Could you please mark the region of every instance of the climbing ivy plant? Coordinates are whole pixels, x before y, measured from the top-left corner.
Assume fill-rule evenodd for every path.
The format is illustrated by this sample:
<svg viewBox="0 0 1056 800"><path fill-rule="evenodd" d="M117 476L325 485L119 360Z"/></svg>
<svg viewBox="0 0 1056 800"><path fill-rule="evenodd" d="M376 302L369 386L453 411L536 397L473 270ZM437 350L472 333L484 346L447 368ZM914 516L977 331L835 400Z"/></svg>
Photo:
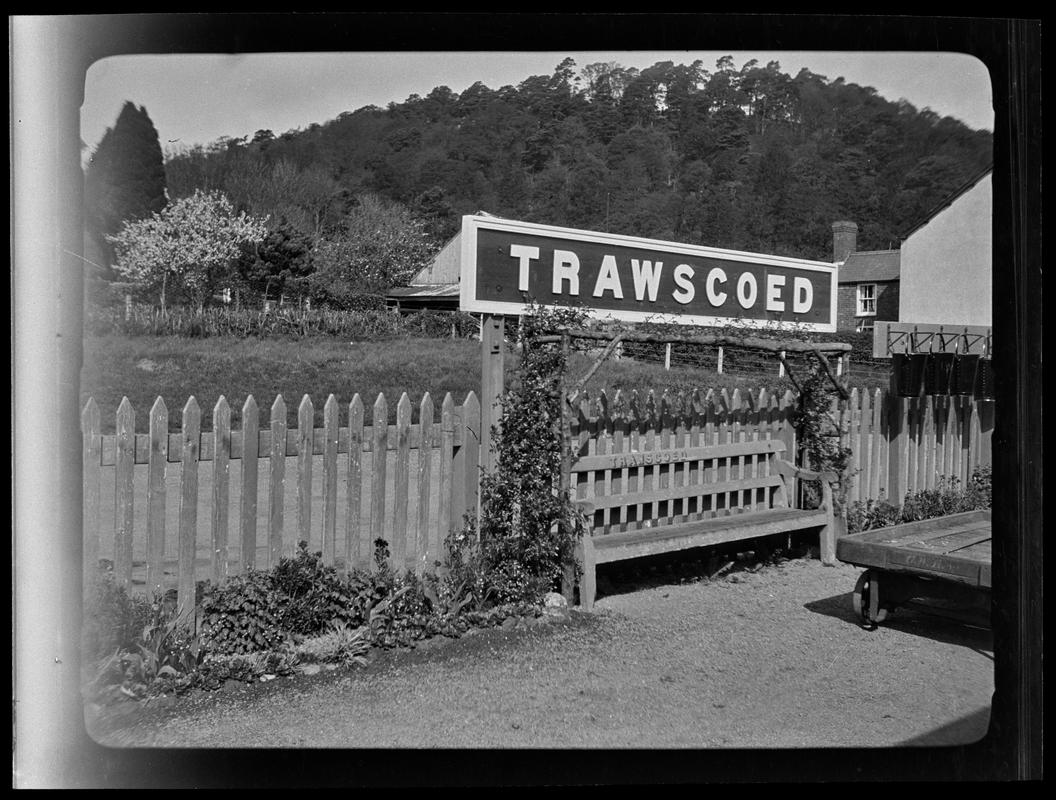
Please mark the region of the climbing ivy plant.
<svg viewBox="0 0 1056 800"><path fill-rule="evenodd" d="M832 471L840 478L833 489L835 512L840 515L845 507L851 449L841 445L841 432L838 421L833 414L838 391L827 374L815 364L811 368L806 377L799 380L799 402L791 416L791 421L796 431L798 446L803 456L803 467L817 471Z"/></svg>
<svg viewBox="0 0 1056 800"><path fill-rule="evenodd" d="M478 521L469 520L478 535L481 574L498 602L538 602L546 592L557 589L568 570L575 568L575 546L584 529L583 520L561 483L561 469L566 445L562 433L562 380L567 367L567 354L559 345L535 343L535 335L565 326L576 327L583 323L584 313L573 309L545 310L534 307L522 319L520 334L521 349L520 360L503 395L501 415L492 435L497 459L495 470L481 478L481 513Z"/></svg>

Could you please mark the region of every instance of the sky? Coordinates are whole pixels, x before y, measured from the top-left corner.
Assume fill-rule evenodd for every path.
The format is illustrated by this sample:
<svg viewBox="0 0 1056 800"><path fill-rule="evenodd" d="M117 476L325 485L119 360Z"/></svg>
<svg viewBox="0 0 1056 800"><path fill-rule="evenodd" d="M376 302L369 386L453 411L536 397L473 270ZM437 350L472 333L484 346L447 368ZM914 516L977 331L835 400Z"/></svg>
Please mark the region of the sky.
<svg viewBox="0 0 1056 800"><path fill-rule="evenodd" d="M248 137L265 128L276 134L325 122L366 105L385 106L445 85L458 94L479 80L492 89L518 84L532 75L550 75L563 58L573 57L579 70L590 63L609 62L641 69L666 60L687 65L698 59L712 72L719 57L730 54L737 69L753 57L762 65L777 60L782 71L794 76L802 67L833 80L841 76L848 82L872 87L888 100L905 99L919 109L929 108L941 116L953 116L974 129L993 130L992 94L988 72L982 61L962 53L636 50L632 51L470 52L412 52L280 53L225 55L133 55L108 57L92 64L86 73L84 102L81 109L81 139L90 149L96 146L107 128L113 125L125 100L144 106L156 127L164 150L209 143L221 137Z"/></svg>

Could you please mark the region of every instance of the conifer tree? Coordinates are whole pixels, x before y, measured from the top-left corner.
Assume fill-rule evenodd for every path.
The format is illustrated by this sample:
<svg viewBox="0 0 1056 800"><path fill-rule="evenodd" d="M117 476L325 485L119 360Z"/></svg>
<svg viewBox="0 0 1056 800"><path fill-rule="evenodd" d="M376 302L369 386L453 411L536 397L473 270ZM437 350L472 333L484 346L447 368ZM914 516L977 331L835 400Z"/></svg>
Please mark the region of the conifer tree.
<svg viewBox="0 0 1056 800"><path fill-rule="evenodd" d="M116 234L124 223L142 219L162 210L166 204L166 186L164 160L157 131L145 108L126 101L113 127L107 129L91 156L85 175L85 224L101 266L105 268L103 277L111 279L115 276L110 269L115 257L112 244L107 237Z"/></svg>

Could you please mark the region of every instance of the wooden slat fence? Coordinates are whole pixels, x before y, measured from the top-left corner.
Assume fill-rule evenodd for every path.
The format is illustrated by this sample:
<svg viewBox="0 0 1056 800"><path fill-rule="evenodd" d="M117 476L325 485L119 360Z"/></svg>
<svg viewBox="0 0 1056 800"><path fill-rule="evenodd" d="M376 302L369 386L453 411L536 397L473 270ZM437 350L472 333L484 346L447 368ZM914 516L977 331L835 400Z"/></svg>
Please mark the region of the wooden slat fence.
<svg viewBox="0 0 1056 800"><path fill-rule="evenodd" d="M881 390L871 392L854 389L848 400L837 403L832 410L833 432L839 431L842 445L851 448L847 501L851 502L886 499L899 505L907 494L926 488L935 488L943 477L956 479L963 486L976 468L991 464L990 442L994 423L994 403L965 396L926 396L905 399ZM796 452L796 438L791 419L797 398L793 391L755 390L714 391L641 396L602 391L594 396L577 396L578 414L571 422L574 446L578 457L627 452L641 452L668 447L729 444L751 440L777 438L784 440L788 457ZM601 478L632 493L647 493L671 484L682 485L688 478L664 468L637 467ZM756 464L719 460L713 473L715 480L755 477ZM744 498L725 498L726 507L738 507ZM654 515L657 509L638 509L639 517ZM573 487L581 498L587 490L579 483Z"/></svg>
<svg viewBox="0 0 1056 800"><path fill-rule="evenodd" d="M955 479L963 487L977 468L991 465L991 442L995 419L994 402L979 401L970 396L941 395L904 398L879 390L871 392L853 389L849 400L840 403L837 413L842 423L842 443L852 449L848 502L886 499L899 505L907 494L937 487L942 478Z"/></svg>
<svg viewBox="0 0 1056 800"><path fill-rule="evenodd" d="M101 435L101 412L91 399L82 412L86 571L100 559L112 560L115 577L123 584L152 591L176 588L186 597L198 579L221 581L228 575L271 566L303 540L340 569L370 565L375 538L388 540L393 564L419 570L440 558L443 538L476 508L479 483L480 404L472 392L459 407L447 393L438 412L428 392L415 410L405 393L396 404L396 424L388 424L389 404L382 394L368 410L358 394L344 407L331 395L325 402L322 427L314 427L314 407L306 395L297 408L298 429L288 431L286 401L277 396L265 421L252 395L243 403L241 430L232 430L229 402L221 396L212 412L212 431L201 431L201 411L193 396L184 404L180 433L168 433L169 411L160 397L148 412L148 433L136 433L136 413L126 398L116 411L114 435ZM833 409L834 428L851 451L848 502L886 499L899 503L909 492L935 487L944 475L965 483L977 467L990 464L994 404L958 396L907 398L856 389ZM792 392L765 389L640 395L618 392L579 396L570 429L576 457L642 452L662 448L733 444L758 439L781 439L789 456L797 451L792 419L796 398ZM597 491L644 495L632 518L660 516L653 490L690 484L704 468L703 462L694 466L633 466L575 478L571 488L577 497L588 493L584 480L606 481ZM755 462L719 457L706 472L714 480L762 477ZM752 498L723 497L722 506L736 509Z"/></svg>
<svg viewBox="0 0 1056 800"><path fill-rule="evenodd" d="M448 392L438 411L427 392L414 415L406 393L398 401L395 425L389 424L386 397L378 395L368 424L362 399L357 394L344 409L332 394L325 403L322 428L314 427L314 408L307 394L297 408L298 429L286 430L287 407L281 395L272 403L269 419L261 423L257 401L250 395L242 407L242 430L232 430L230 403L221 396L212 412L212 431L201 431L201 409L193 396L183 405L180 433L168 433L169 411L160 396L149 411L148 432L136 433L136 412L126 397L116 412L115 435L102 435L100 411L93 398L82 409L85 559L86 578L100 559L111 560L116 581L137 591L158 592L176 588L180 598L193 595L196 580L223 581L227 576L274 565L302 540L340 570L370 565L377 537L389 542L393 566L420 570L440 559L443 538L477 507L480 406L472 391L459 406Z"/></svg>

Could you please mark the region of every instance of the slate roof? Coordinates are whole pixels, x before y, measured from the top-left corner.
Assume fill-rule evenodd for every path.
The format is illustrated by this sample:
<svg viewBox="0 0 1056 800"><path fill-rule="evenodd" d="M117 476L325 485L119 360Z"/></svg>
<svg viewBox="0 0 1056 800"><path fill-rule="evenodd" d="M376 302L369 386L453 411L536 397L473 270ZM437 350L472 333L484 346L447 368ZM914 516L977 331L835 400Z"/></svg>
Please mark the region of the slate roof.
<svg viewBox="0 0 1056 800"><path fill-rule="evenodd" d="M896 281L900 279L900 250L864 251L852 252L838 269L837 276L838 284Z"/></svg>

